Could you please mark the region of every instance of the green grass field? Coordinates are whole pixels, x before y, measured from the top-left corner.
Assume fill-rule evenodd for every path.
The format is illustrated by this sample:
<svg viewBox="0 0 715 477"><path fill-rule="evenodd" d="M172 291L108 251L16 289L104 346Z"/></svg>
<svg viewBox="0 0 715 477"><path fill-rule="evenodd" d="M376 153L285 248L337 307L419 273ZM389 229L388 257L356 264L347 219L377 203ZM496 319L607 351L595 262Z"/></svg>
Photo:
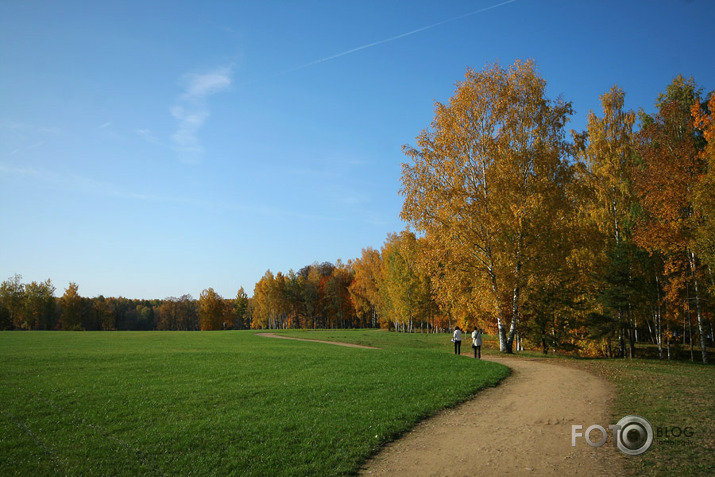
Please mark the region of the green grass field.
<svg viewBox="0 0 715 477"><path fill-rule="evenodd" d="M363 342L383 349L369 350L259 337L250 332L0 332L0 475L341 475L354 473L366 459L426 416L470 398L481 388L493 385L508 374L508 369L500 365L452 356L448 335L404 335L375 331L325 332L323 336L305 332L310 338Z"/></svg>
<svg viewBox="0 0 715 477"><path fill-rule="evenodd" d="M613 424L626 415L636 414L646 418L654 428L656 436L650 449L642 455L624 459L624 464L632 475L675 475L684 476L715 475L715 423L713 419L715 396L715 366L685 362L647 360L575 360L579 366L605 377L613 383L616 391L613 412Z"/></svg>

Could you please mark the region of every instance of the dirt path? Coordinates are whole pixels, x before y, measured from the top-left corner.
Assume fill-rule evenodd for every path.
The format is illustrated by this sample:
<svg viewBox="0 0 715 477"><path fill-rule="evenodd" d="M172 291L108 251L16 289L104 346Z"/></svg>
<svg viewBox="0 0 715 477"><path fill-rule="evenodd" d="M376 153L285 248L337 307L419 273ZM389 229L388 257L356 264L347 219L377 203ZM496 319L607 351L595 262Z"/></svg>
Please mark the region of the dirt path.
<svg viewBox="0 0 715 477"><path fill-rule="evenodd" d="M255 333L255 335L273 338L285 339L301 341L316 342L348 347L368 349L378 349L378 348L367 346L348 343L331 341L319 340L307 339L290 337L277 334L273 333Z"/></svg>
<svg viewBox="0 0 715 477"><path fill-rule="evenodd" d="M387 446L361 470L361 475L402 476L548 475L622 475L621 455L609 440L602 448L591 448L581 438L575 447L571 447L571 424L582 424L584 429L595 423L607 427L611 420L608 412L612 391L607 382L584 371L534 360L495 357L488 360L508 365L512 370L512 376L496 387L481 392L472 400L421 423L403 438ZM591 439L598 440L600 434L595 430Z"/></svg>
<svg viewBox="0 0 715 477"><path fill-rule="evenodd" d="M582 370L538 360L500 357L485 358L512 368L512 375L496 387L482 391L474 399L422 422L402 438L388 445L376 456L365 464L359 475L380 476L408 476L545 475L622 475L623 455L613 446L611 436L603 447L591 448L581 437L574 448L571 444L571 424L581 424L584 430L594 423L607 428L611 420L609 412L613 391L608 382ZM293 338L269 333L256 333L268 337L327 343L344 346L370 348L353 344ZM594 430L593 441L600 438L599 432Z"/></svg>

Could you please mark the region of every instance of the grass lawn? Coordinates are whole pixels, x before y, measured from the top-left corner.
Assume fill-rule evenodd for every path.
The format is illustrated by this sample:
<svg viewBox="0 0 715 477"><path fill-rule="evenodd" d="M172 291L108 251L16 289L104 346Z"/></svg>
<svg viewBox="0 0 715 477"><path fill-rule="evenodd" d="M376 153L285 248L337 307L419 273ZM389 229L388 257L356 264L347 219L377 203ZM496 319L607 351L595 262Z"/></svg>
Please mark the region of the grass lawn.
<svg viewBox="0 0 715 477"><path fill-rule="evenodd" d="M383 348L370 350L259 337L250 332L0 332L0 475L340 475L354 473L366 458L410 428L416 421L465 400L508 375L508 368L491 363L453 357L447 335L405 335L375 331L335 332L343 335L305 333L309 338L351 340Z"/></svg>
<svg viewBox="0 0 715 477"><path fill-rule="evenodd" d="M579 365L609 379L614 385L616 392L613 413L613 424L626 415L635 414L646 418L654 428L655 436L651 448L644 454L624 460L627 469L634 475L680 475L684 476L715 475L715 422L712 417L715 410L715 366L682 362L650 360L617 360L576 360Z"/></svg>

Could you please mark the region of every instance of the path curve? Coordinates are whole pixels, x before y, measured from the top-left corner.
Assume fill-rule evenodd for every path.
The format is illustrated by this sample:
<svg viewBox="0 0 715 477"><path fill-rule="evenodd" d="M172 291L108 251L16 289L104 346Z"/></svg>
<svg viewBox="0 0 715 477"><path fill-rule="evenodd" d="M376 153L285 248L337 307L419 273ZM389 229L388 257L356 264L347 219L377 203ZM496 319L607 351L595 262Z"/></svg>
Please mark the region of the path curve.
<svg viewBox="0 0 715 477"><path fill-rule="evenodd" d="M594 423L606 428L611 424L609 411L613 397L613 388L607 381L583 370L535 359L494 356L485 360L503 364L511 368L512 374L497 386L479 392L474 399L439 414L420 423L402 438L385 446L381 452L367 462L359 473L364 476L407 476L544 475L623 475L623 457L616 449L610 436L606 444L599 448L590 447L581 437L574 448L571 444L571 424L583 425L582 431ZM343 346L376 349L372 347L339 342L294 338L271 333L256 333L267 337L326 343ZM598 431L593 431L592 440L599 440Z"/></svg>
<svg viewBox="0 0 715 477"><path fill-rule="evenodd" d="M329 344L348 347L367 349L380 349L373 347L349 343L332 341L319 340L299 338L292 337L281 335L274 333L255 333L256 336L260 336L274 338L313 342Z"/></svg>
<svg viewBox="0 0 715 477"><path fill-rule="evenodd" d="M361 475L380 476L463 476L488 475L622 475L622 457L609 438L604 446L597 448L589 447L583 439L578 439L576 447L571 447L571 424L580 424L585 429L594 423L607 427L611 420L609 412L613 391L608 382L584 370L522 358L490 357L486 360L504 364L512 369L512 375L496 387L480 391L474 399L420 423L404 437L388 445L362 468ZM593 431L592 440L600 439L599 431Z"/></svg>

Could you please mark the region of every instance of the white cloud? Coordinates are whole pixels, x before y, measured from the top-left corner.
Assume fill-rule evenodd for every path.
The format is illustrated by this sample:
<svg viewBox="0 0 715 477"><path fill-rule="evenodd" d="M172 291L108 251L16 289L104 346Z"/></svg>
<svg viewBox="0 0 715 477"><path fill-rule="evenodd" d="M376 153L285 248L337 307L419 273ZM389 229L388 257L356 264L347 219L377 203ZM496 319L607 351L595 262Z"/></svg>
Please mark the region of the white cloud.
<svg viewBox="0 0 715 477"><path fill-rule="evenodd" d="M159 139L158 141L150 129L142 128L140 128L135 131L137 135L138 135L142 138L149 143L153 144L160 145Z"/></svg>
<svg viewBox="0 0 715 477"><path fill-rule="evenodd" d="M206 101L209 96L226 90L232 84L231 72L229 68L220 68L203 74L188 74L183 76L182 80L184 90L176 104L170 108L170 112L178 123L176 132L171 137L174 147L183 162L190 163L201 163L204 151L197 134L211 114Z"/></svg>
<svg viewBox="0 0 715 477"><path fill-rule="evenodd" d="M189 100L195 100L202 99L206 96L220 92L228 88L231 84L231 71L226 68L222 68L215 71L203 74L191 74L184 77L187 84L186 90L184 97Z"/></svg>

